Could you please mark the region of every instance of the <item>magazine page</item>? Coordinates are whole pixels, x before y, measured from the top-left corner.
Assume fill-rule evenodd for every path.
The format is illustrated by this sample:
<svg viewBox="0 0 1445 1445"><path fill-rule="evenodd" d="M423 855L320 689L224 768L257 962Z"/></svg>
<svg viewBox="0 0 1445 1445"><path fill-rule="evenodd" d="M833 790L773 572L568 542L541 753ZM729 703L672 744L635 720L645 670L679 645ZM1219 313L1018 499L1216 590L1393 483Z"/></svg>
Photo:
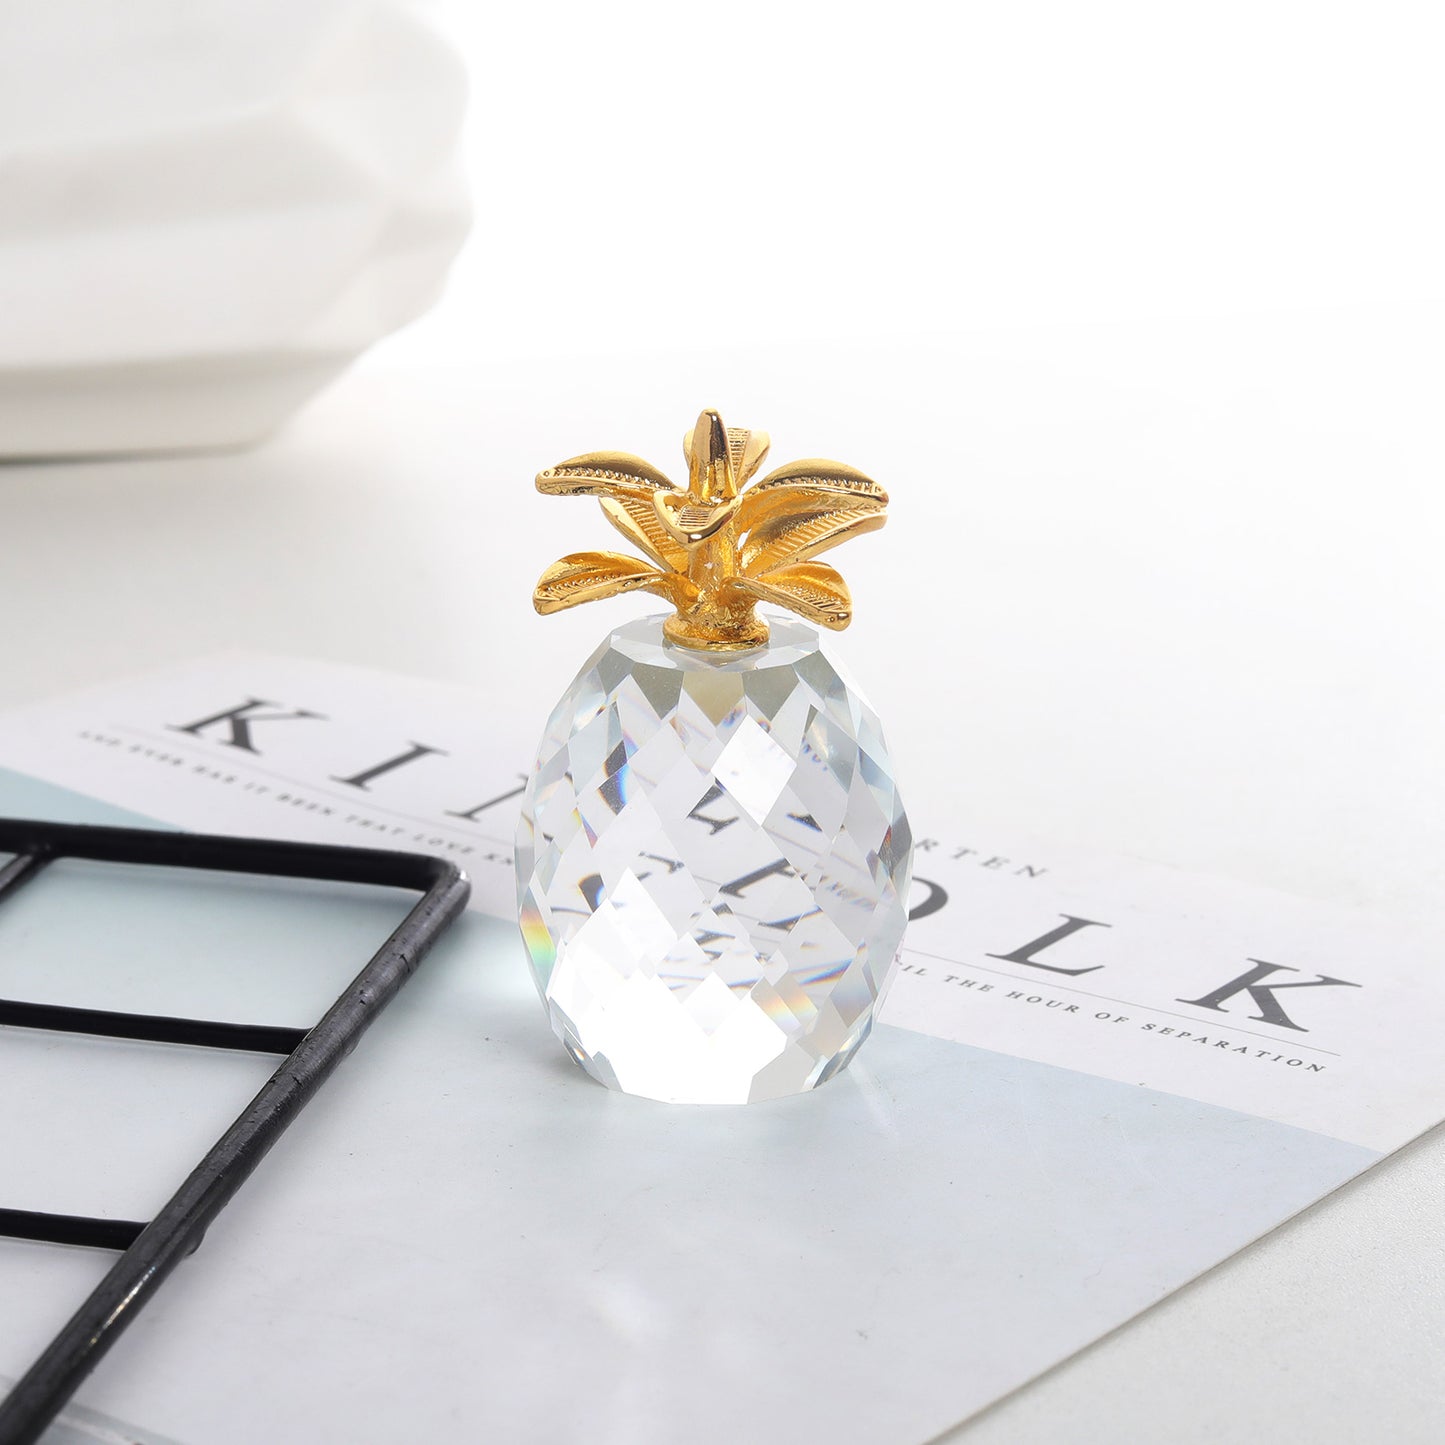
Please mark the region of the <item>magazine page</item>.
<svg viewBox="0 0 1445 1445"><path fill-rule="evenodd" d="M293 1437L311 1414L342 1409L387 1438L450 1439L456 1424L514 1439L543 1411L559 1432L615 1442L829 1437L860 1442L927 1438L969 1416L1216 1264L1445 1116L1445 1086L1432 1060L1445 1009L1427 947L1379 922L1228 882L1001 837L968 838L914 806L919 852L901 968L872 1041L847 1072L816 1094L740 1109L673 1108L597 1089L562 1056L539 1009L516 932L511 843L533 739L478 695L432 683L297 659L235 654L200 661L0 716L0 812L376 845L446 854L473 877L473 910L246 1189L79 1400L182 1441ZM232 880L119 887L103 868L61 865L0 910L0 946L11 996L113 999L124 980L133 1007L295 1025L315 1016L396 918L393 900ZM147 1161L111 1159L106 1200L121 1218L155 1206L271 1067L245 1057L180 1073L182 1049L109 1043L29 1050L7 1029L0 1087L26 1104L5 1121L8 1188L21 1207L98 1211L86 1152L57 1148L53 1111L103 1092L115 1135L144 1117ZM7 1245L0 1372L20 1374L99 1266ZM243 1387L259 1368L277 1383L262 1399Z"/></svg>

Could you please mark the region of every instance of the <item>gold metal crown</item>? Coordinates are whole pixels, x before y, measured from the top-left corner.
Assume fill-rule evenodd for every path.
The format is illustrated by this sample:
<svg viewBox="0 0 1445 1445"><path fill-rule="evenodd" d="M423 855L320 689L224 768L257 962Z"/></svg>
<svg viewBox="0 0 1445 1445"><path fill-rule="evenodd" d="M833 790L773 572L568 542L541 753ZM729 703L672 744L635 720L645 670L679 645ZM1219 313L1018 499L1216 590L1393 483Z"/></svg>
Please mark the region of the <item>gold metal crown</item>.
<svg viewBox="0 0 1445 1445"><path fill-rule="evenodd" d="M563 557L545 571L533 592L534 607L543 614L638 589L662 595L677 608L664 627L668 640L694 649L729 650L757 647L768 640L768 625L754 614L758 600L781 605L828 629L843 629L852 619L849 587L835 568L809 559L847 539L884 526L887 492L861 472L836 462L811 458L782 467L748 486L770 448L767 433L725 427L717 411L704 411L684 441L689 481L685 491L641 458L614 451L581 455L539 473L535 484L542 494L596 496L607 519L651 560L610 552L581 552Z"/></svg>

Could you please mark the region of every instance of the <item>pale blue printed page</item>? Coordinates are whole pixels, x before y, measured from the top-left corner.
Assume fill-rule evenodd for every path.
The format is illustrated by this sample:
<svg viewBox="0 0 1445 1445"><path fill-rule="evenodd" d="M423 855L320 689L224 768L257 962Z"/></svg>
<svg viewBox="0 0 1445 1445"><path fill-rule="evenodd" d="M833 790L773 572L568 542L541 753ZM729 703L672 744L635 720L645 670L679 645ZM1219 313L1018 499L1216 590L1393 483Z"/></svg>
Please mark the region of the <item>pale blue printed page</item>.
<svg viewBox="0 0 1445 1445"><path fill-rule="evenodd" d="M429 962L80 1395L85 1404L182 1440L326 1439L340 1412L356 1439L453 1438L459 1424L504 1438L651 1441L832 1437L842 1441L924 1440L1100 1336L1365 1168L1384 1151L1164 1090L884 1025L848 1073L815 1095L737 1110L677 1109L612 1094L585 1081L547 1033L513 930L474 913ZM153 1007L172 983L195 1013L207 997L258 1022L306 1022L396 917L388 899L282 899L285 926L260 955L245 927L219 928L189 957L178 932ZM116 885L84 869L46 891L43 879L0 911L0 970L8 996L107 984L99 960L115 948ZM0 1242L0 1373L18 1374L104 1265L86 1252ZM6 1197L81 1177L36 1091L48 1067L14 1046L0 1050L3 1156L53 1162L4 1183ZM971 997L962 1028L1041 1016L1051 985L1060 985L1050 1027L1106 1039L1110 1025L1063 1011L1102 977L1043 973L1021 1000L963 989L957 972L927 982ZM90 1078L124 1119L126 1089L156 1099L125 1051L185 1051L68 1041L67 1071ZM120 821L118 809L11 773L0 778L0 813ZM204 1076L188 1098L182 1132L221 1127L265 1073ZM1046 925L1022 932L1006 909L969 957L994 980L1011 966L986 960L1043 934L1067 895L1010 905ZM117 1154L106 1185L128 1208L155 1207L175 1179L126 1174ZM216 916L250 917L260 896L251 888L205 900ZM1090 941L1083 929L1058 943L1058 963L1102 969L1103 952L1063 954ZM182 1169L181 1151L157 1127L154 1157ZM1131 976L1120 992L1156 1005ZM977 909L960 914L959 932L984 922Z"/></svg>

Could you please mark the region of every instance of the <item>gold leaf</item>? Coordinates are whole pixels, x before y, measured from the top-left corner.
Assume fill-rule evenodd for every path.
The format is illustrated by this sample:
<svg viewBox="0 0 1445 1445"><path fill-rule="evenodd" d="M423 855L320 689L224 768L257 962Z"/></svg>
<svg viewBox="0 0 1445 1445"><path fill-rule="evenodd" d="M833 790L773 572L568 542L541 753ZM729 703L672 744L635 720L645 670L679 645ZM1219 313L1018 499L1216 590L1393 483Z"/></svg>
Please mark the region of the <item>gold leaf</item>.
<svg viewBox="0 0 1445 1445"><path fill-rule="evenodd" d="M814 623L835 630L841 630L850 623L852 615L851 595L846 583L836 569L824 563L806 562L771 572L766 578L735 578L727 585L757 599L786 607Z"/></svg>
<svg viewBox="0 0 1445 1445"><path fill-rule="evenodd" d="M888 497L882 486L857 469L831 460L815 458L801 460L777 469L756 483L750 490L755 495L773 488L796 483L803 483L815 488L877 498L886 504Z"/></svg>
<svg viewBox="0 0 1445 1445"><path fill-rule="evenodd" d="M742 499L739 515L739 531L746 532L787 513L816 511L849 503L878 510L886 508L889 498L885 489L859 471L839 463L812 458L778 469L747 490Z"/></svg>
<svg viewBox="0 0 1445 1445"><path fill-rule="evenodd" d="M642 459L627 453L602 451L580 455L538 473L536 483L538 491L548 495L639 496L649 497L658 489L677 490L674 483L661 472Z"/></svg>
<svg viewBox="0 0 1445 1445"><path fill-rule="evenodd" d="M753 527L741 551L742 569L748 576L758 576L813 556L850 538L882 527L886 520L882 503L875 500L849 501L828 494L826 501L779 513Z"/></svg>
<svg viewBox="0 0 1445 1445"><path fill-rule="evenodd" d="M684 451L689 467L689 493L697 499L719 497L729 499L736 495L737 487L732 468L727 431L718 412L706 409L699 416L691 433L684 438Z"/></svg>
<svg viewBox="0 0 1445 1445"><path fill-rule="evenodd" d="M684 437L683 450L689 465L689 488L699 496L733 497L750 480L770 449L770 436L765 432L725 426L716 411L704 411L693 428Z"/></svg>
<svg viewBox="0 0 1445 1445"><path fill-rule="evenodd" d="M727 436L730 464L737 489L745 486L760 466L770 448L769 433L738 428L727 428Z"/></svg>
<svg viewBox="0 0 1445 1445"><path fill-rule="evenodd" d="M653 496L654 513L661 526L680 543L690 547L716 535L732 522L738 504L734 499L716 503L695 501L691 494L658 493Z"/></svg>
<svg viewBox="0 0 1445 1445"><path fill-rule="evenodd" d="M653 501L630 495L599 498L601 508L614 527L660 565L674 571L686 571L688 563L687 548L672 537L661 523Z"/></svg>
<svg viewBox="0 0 1445 1445"><path fill-rule="evenodd" d="M553 564L543 573L534 590L533 599L536 610L544 616L582 603L636 590L657 591L677 603L686 584L684 579L673 574L661 572L637 558L611 552L584 552L566 556Z"/></svg>

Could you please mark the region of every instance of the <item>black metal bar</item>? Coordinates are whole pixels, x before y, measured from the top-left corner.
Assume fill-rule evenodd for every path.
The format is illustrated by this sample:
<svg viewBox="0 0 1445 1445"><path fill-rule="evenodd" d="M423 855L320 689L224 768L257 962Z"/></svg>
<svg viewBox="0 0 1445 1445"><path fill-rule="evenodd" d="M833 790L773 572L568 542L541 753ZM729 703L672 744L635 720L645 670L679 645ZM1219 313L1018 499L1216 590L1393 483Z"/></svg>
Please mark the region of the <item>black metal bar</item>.
<svg viewBox="0 0 1445 1445"><path fill-rule="evenodd" d="M441 932L462 912L471 888L465 876L448 861L424 855L154 831L0 820L0 849L19 853L376 884L416 889L424 894L390 937L135 1240L0 1406L0 1445L31 1445L180 1260L198 1247L209 1224L414 971Z"/></svg>
<svg viewBox="0 0 1445 1445"><path fill-rule="evenodd" d="M45 854L19 852L10 861L0 867L0 899L12 892L37 875L50 860Z"/></svg>
<svg viewBox="0 0 1445 1445"><path fill-rule="evenodd" d="M288 1055L306 1035L305 1029L175 1018L161 1015L136 1014L0 999L0 1025L148 1041L186 1044L203 1047Z"/></svg>
<svg viewBox="0 0 1445 1445"><path fill-rule="evenodd" d="M39 863L65 857L116 863L174 867L328 881L367 883L426 891L435 885L439 869L461 877L454 865L430 855L333 845L144 829L54 823L40 820L0 819L0 851L39 855Z"/></svg>
<svg viewBox="0 0 1445 1445"><path fill-rule="evenodd" d="M110 1220L79 1216L0 1208L0 1233L10 1237L62 1244L120 1250L128 1249L147 1226L142 1222Z"/></svg>

